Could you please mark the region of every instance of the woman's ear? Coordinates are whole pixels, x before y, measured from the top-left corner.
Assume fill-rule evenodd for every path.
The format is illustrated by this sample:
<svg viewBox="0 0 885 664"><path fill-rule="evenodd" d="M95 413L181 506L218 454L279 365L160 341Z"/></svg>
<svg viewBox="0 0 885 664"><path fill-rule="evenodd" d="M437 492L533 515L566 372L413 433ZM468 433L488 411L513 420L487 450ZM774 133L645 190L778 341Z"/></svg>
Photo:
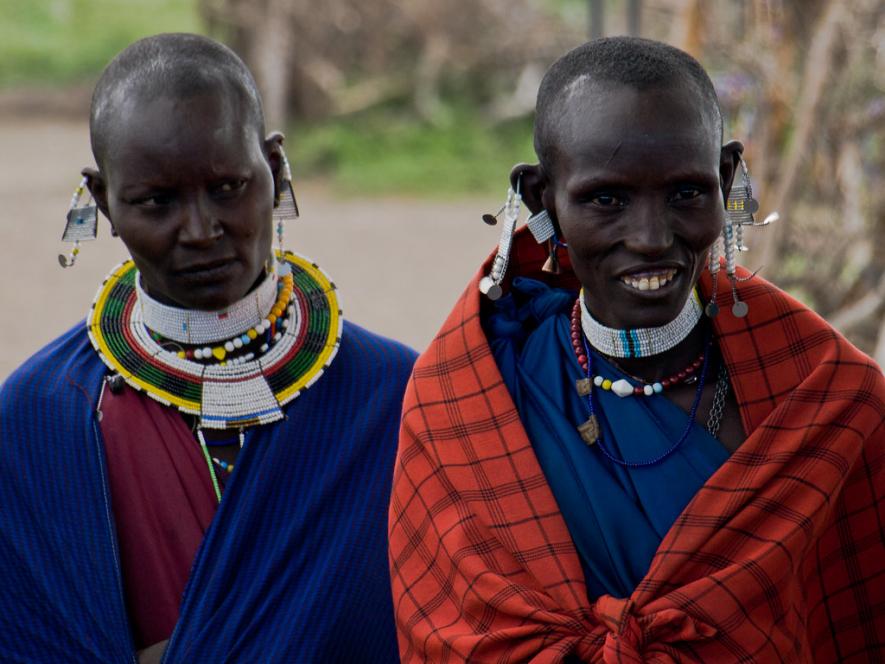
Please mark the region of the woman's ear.
<svg viewBox="0 0 885 664"><path fill-rule="evenodd" d="M540 164L533 165L521 163L513 167L510 174L511 187L515 190L518 188L524 202L531 212L535 214L544 208L542 197L547 184L546 177Z"/></svg>
<svg viewBox="0 0 885 664"><path fill-rule="evenodd" d="M720 184L722 191L724 204L727 202L732 186L734 178L738 170L744 148L743 144L739 141L733 140L722 146L720 156Z"/></svg>
<svg viewBox="0 0 885 664"><path fill-rule="evenodd" d="M275 131L268 134L264 141L264 145L265 155L270 166L273 177L274 187L274 206L278 205L282 190L282 181L284 176L283 157L283 149L284 135L280 132Z"/></svg>
<svg viewBox="0 0 885 664"><path fill-rule="evenodd" d="M554 203L553 191L546 173L540 164L517 164L510 172L511 186L515 189L519 180L520 192L526 205L533 214L539 213L542 209L546 209L558 237L563 238L559 225Z"/></svg>
<svg viewBox="0 0 885 664"><path fill-rule="evenodd" d="M105 179L98 169L90 167L85 167L81 170L81 174L86 180L86 184L97 207L110 222L112 235L117 236L109 211L108 203L107 184Z"/></svg>

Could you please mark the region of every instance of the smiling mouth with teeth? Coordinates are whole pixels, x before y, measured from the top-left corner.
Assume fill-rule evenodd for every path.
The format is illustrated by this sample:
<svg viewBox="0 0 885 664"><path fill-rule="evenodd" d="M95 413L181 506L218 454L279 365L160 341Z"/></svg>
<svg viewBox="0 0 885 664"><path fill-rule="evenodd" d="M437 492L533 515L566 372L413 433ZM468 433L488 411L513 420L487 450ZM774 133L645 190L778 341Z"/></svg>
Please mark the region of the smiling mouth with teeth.
<svg viewBox="0 0 885 664"><path fill-rule="evenodd" d="M642 291L652 291L660 289L673 280L676 274L677 270L673 268L627 275L620 277L621 281L632 288Z"/></svg>

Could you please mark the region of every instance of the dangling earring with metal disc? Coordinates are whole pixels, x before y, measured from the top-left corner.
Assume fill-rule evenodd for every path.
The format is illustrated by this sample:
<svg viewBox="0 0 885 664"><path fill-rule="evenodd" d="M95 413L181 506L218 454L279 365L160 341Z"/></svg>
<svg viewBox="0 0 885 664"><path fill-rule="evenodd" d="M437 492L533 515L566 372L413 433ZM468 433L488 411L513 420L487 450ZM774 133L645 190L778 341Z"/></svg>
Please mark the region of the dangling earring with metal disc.
<svg viewBox="0 0 885 664"><path fill-rule="evenodd" d="M74 191L66 218L66 223L62 238L62 242L72 242L73 246L67 257L63 254L58 255L59 264L64 268L72 267L75 263L80 250L80 242L85 241L95 240L97 236L97 206L91 204L92 198L90 193L86 206L79 205L87 189L87 180L85 176Z"/></svg>
<svg viewBox="0 0 885 664"><path fill-rule="evenodd" d="M740 318L745 317L749 309L747 303L739 299L736 283L745 279L737 278L735 253L747 250L743 242L743 226L765 226L777 220L780 214L773 212L761 222L756 222L754 216L759 208L758 201L753 197L751 181L745 161L740 157L741 181L732 186L726 204L727 219L722 235L724 253L726 264L726 274L731 284L733 299L732 314ZM712 260L715 252L711 252L711 272L716 276ZM710 302L718 312L715 301ZM716 270L718 270L718 255L716 261Z"/></svg>
<svg viewBox="0 0 885 664"><path fill-rule="evenodd" d="M284 238L285 222L299 218L299 211L292 184L292 176L289 163L284 151L280 146L282 166L282 173L278 198L274 208L273 215L278 243L278 250L281 255L284 251Z"/></svg>
<svg viewBox="0 0 885 664"><path fill-rule="evenodd" d="M504 214L503 226L498 246L498 250L493 262L490 274L480 279L479 290L490 299L495 300L499 299L503 293L502 284L507 268L512 241L512 237L516 227L519 216L521 203L520 184L521 178L518 178L515 191L512 187L508 189L506 201L499 212L495 215L483 215L483 219L487 224L491 221L497 222L497 214Z"/></svg>

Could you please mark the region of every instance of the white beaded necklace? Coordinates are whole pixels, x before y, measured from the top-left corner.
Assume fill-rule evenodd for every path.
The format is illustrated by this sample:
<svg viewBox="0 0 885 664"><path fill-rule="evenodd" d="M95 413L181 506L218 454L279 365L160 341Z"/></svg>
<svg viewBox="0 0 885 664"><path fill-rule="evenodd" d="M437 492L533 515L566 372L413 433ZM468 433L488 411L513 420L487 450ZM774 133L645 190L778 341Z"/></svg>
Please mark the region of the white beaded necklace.
<svg viewBox="0 0 885 664"><path fill-rule="evenodd" d="M131 259L111 271L100 288L86 321L90 340L104 363L127 383L163 404L170 405L185 413L198 416L200 429L236 429L274 422L284 417L283 407L321 377L336 355L342 334L342 316L333 282L309 259L285 252L277 269L280 275L294 274L293 285L285 317L277 317L275 341L258 357L241 361L200 364L164 347L154 339L143 316L136 291L137 271ZM158 325L155 318L149 324ZM249 323L241 319L240 326Z"/></svg>
<svg viewBox="0 0 885 664"><path fill-rule="evenodd" d="M225 309L217 311L205 311L185 309L163 304L148 295L141 285L141 277L137 278L135 284L142 321L148 328L168 339L184 344L209 344L236 336L260 324L270 311L277 298L277 275L271 271L256 289Z"/></svg>
<svg viewBox="0 0 885 664"><path fill-rule="evenodd" d="M582 290L580 299L582 328L589 343L596 350L611 357L624 358L645 357L662 353L676 346L690 334L702 316L703 308L696 290L693 290L681 312L674 320L660 327L629 329L617 329L604 326L593 318L585 304Z"/></svg>

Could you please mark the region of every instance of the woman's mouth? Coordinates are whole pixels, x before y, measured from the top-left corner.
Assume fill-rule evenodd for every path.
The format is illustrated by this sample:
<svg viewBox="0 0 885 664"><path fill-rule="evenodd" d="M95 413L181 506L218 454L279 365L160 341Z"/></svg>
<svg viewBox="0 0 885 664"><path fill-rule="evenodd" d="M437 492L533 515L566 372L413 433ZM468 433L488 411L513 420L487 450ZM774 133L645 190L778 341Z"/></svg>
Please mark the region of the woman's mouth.
<svg viewBox="0 0 885 664"><path fill-rule="evenodd" d="M673 268L667 268L658 270L650 270L629 274L623 275L619 278L624 284L631 288L641 291L655 291L661 289L673 280L677 273L677 269Z"/></svg>

